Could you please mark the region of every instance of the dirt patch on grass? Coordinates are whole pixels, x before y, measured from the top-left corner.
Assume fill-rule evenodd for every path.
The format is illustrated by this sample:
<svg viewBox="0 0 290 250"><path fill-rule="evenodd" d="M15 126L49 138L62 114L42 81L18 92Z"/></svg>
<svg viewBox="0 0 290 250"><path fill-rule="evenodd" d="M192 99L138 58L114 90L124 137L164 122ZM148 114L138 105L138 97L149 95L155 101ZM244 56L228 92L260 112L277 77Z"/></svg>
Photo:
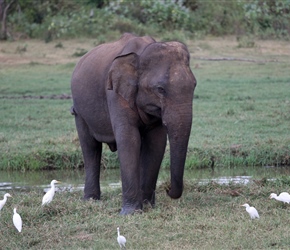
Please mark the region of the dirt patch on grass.
<svg viewBox="0 0 290 250"><path fill-rule="evenodd" d="M79 59L79 57L75 56L76 52L81 51L88 51L96 46L94 40L89 39L85 41L77 40L71 40L55 41L50 43L46 43L40 40L27 40L12 42L1 42L0 53L0 61L2 65L13 65L34 63L45 64L59 64L76 63Z"/></svg>
<svg viewBox="0 0 290 250"><path fill-rule="evenodd" d="M239 41L234 37L216 37L214 38L210 37L203 40L193 41L188 44L189 49L193 57L236 57L252 59L259 60L272 60L274 59L282 61L289 60L285 57L290 57L290 43L286 41L260 40L253 40L254 44L250 47L241 47Z"/></svg>
<svg viewBox="0 0 290 250"><path fill-rule="evenodd" d="M4 96L6 95L0 96L0 99L55 99L59 100L70 99L72 98L72 96L68 94L62 94L58 95L54 94L55 95L46 95L48 96L42 95L37 96L31 95L25 95L9 96Z"/></svg>
<svg viewBox="0 0 290 250"><path fill-rule="evenodd" d="M40 40L23 40L12 42L0 42L0 65L14 65L34 63L47 64L59 64L76 63L79 59L78 55L82 55L78 52L84 52L88 51L97 45L95 39L74 39L70 40L60 40L47 43ZM254 46L250 48L239 48L239 43L235 37L209 37L202 40L186 41L192 56L198 57L213 56L253 58L259 59L274 58L284 58L290 55L290 43L286 41L272 41L254 40Z"/></svg>

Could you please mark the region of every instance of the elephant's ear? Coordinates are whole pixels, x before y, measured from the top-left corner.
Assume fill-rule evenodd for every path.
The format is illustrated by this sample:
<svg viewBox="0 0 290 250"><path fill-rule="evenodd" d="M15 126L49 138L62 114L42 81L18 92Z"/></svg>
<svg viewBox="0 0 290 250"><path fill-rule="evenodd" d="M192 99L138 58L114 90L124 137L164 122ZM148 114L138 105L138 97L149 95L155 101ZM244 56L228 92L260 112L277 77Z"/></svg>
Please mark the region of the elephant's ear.
<svg viewBox="0 0 290 250"><path fill-rule="evenodd" d="M138 78L139 58L137 54L133 53L128 54L119 56L115 58L111 66L108 74L107 87L108 90L113 90L124 98L129 104L132 109L135 103L136 96L138 88Z"/></svg>

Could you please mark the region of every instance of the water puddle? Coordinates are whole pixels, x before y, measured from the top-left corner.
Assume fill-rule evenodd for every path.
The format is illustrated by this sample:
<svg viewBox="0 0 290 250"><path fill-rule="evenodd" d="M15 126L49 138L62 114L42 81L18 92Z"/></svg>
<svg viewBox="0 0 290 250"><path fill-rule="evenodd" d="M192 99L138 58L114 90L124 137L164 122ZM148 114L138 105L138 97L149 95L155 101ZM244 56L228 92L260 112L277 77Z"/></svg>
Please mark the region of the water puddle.
<svg viewBox="0 0 290 250"><path fill-rule="evenodd" d="M84 170L75 170L71 171L65 170L58 170L56 171L48 171L26 172L25 173L13 171L14 172L4 171L0 171L0 199L3 194L10 191L27 192L31 190L41 190L46 193L50 188L50 182L54 179L61 181L61 183L56 185L56 191L76 191L84 189L84 183L85 177ZM121 187L121 185L119 169L113 169L115 170L102 171L101 176L101 182L102 188L108 188Z"/></svg>
<svg viewBox="0 0 290 250"><path fill-rule="evenodd" d="M195 173L192 173L193 170L186 174L185 175L185 179L189 179L194 181L200 184L206 184L210 182L214 182L220 184L226 184L226 185L231 183L236 184L242 184L246 185L250 183L254 180L258 180L264 178L268 180L274 180L285 175L290 176L290 167L277 167L267 166L265 167L240 167L229 169L216 169L215 171L207 170L195 170Z"/></svg>
<svg viewBox="0 0 290 250"><path fill-rule="evenodd" d="M238 184L242 184L246 185L247 184L252 180L252 176L232 176L230 177L222 176L218 178L206 179L202 179L197 182L200 184L208 184L210 182L214 182L220 184L231 184L229 183Z"/></svg>
<svg viewBox="0 0 290 250"><path fill-rule="evenodd" d="M84 189L84 181L85 179L84 170L76 170L72 171L64 170L57 170L59 171L24 172L26 173L18 172L0 171L0 199L3 194L7 192L12 192L17 190L17 192L26 192L32 190L39 190L45 192L49 189L51 180L55 179L62 182L56 186L58 191L71 191L71 192ZM201 184L206 184L213 181L219 184L228 184L232 183L237 184L247 184L256 179L266 178L271 180L284 175L290 175L290 168L274 167L258 167L254 168L248 168L218 169L211 171L210 169L192 170L186 170L184 174L184 179ZM105 170L101 172L101 189L108 189L121 188L120 169L115 169L111 170ZM162 170L159 175L158 184L170 180L170 170Z"/></svg>

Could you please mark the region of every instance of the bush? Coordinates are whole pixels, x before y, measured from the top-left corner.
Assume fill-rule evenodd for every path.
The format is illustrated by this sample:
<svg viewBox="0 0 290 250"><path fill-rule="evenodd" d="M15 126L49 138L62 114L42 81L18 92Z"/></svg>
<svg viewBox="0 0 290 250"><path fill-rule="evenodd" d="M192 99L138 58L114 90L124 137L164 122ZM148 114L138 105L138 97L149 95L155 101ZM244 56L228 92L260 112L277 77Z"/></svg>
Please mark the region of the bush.
<svg viewBox="0 0 290 250"><path fill-rule="evenodd" d="M174 1L166 0L162 1L148 0L141 0L137 2L128 0L122 1L111 1L110 5L105 9L109 12L119 15L119 16L131 19L143 24L155 26L159 30L177 30L175 29L193 30L194 24L191 14L190 10L184 6L183 7L182 1Z"/></svg>
<svg viewBox="0 0 290 250"><path fill-rule="evenodd" d="M47 42L53 39L62 37L66 38L83 36L90 37L106 36L113 32L119 33L130 32L140 35L148 34L169 37L168 33L173 33L190 38L197 36L210 34L218 36L225 35L235 35L239 38L257 36L261 38L278 38L289 39L290 31L290 1L276 0L219 1L183 0L142 0L138 1L124 0L89 0L85 1L47 0L40 1L34 0L19 0L18 8L14 8L9 17L9 29L15 32L21 32L30 37L44 38ZM248 44L240 46L253 46Z"/></svg>

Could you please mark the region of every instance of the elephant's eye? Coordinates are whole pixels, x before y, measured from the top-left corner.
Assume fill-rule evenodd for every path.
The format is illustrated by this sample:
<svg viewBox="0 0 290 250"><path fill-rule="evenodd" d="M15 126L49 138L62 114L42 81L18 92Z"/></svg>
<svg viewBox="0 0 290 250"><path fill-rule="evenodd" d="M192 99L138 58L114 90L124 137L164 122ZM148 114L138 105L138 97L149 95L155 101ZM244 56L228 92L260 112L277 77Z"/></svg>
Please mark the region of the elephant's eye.
<svg viewBox="0 0 290 250"><path fill-rule="evenodd" d="M158 86L157 89L160 94L165 94L166 92L164 88L160 86Z"/></svg>

